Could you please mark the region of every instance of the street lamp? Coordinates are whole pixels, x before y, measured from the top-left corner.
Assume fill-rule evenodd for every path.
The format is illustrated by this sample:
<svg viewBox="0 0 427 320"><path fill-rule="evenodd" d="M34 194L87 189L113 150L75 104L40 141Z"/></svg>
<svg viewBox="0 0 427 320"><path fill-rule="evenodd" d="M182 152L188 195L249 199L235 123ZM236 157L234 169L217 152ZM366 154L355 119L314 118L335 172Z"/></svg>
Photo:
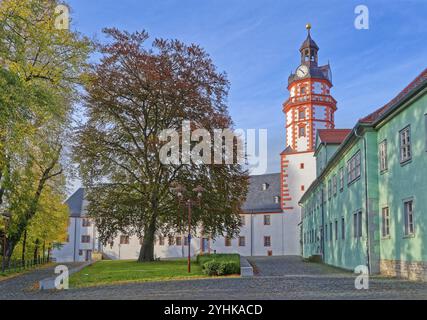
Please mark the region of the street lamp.
<svg viewBox="0 0 427 320"><path fill-rule="evenodd" d="M3 237L3 250L2 269L2 273L4 273L6 268L6 245L7 239L6 234L7 236L7 231L8 223L11 218L11 214L7 212L3 212L1 215L5 221L5 225Z"/></svg>
<svg viewBox="0 0 427 320"><path fill-rule="evenodd" d="M193 189L193 192L197 194L197 200L192 199L191 196L185 197L188 193L186 188L179 184L174 184L174 187L170 190L177 195L180 205L185 201L188 208L188 257L187 259L188 273L191 273L191 228L192 206L195 204L200 206L203 192L206 190L200 185Z"/></svg>

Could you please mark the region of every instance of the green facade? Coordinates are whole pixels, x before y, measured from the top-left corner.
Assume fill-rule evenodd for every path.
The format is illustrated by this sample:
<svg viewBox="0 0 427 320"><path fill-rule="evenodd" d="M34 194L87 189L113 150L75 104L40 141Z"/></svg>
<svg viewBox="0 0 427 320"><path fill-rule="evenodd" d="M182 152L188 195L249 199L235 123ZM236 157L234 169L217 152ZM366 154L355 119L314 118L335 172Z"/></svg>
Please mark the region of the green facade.
<svg viewBox="0 0 427 320"><path fill-rule="evenodd" d="M373 121L359 122L353 131L329 158L326 166L319 162L324 161L328 146L319 145L315 155L318 166L317 178L304 195L300 202L303 209L301 239L303 256L307 258L314 255L321 255L325 263L353 271L358 265L368 265L372 273L381 273L397 275L406 275L416 273L415 277L424 279L427 271L427 102L427 81L422 81L412 90L401 95L398 101L388 106L387 112L379 113ZM410 137L411 159L401 164L401 130L410 126ZM413 233L405 234L405 221L404 202L409 209L408 201L412 201ZM386 158L387 168L382 171L380 161L385 159L379 153L380 143L387 140ZM360 166L355 175L347 171L356 163L351 160L356 154L360 154ZM340 186L340 170L344 171L344 185ZM383 207L388 213L387 223L383 223ZM384 224L388 226L388 233L383 231ZM336 176L336 188L333 187Z"/></svg>

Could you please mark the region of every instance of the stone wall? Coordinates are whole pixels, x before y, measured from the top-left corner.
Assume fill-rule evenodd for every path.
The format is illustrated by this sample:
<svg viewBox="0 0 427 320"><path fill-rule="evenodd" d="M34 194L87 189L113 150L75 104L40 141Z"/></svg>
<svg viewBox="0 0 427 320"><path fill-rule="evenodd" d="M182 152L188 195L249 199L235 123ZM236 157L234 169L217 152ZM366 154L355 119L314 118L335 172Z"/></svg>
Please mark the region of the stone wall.
<svg viewBox="0 0 427 320"><path fill-rule="evenodd" d="M411 262L396 260L380 260L380 266L381 274L383 275L410 279L408 280L427 281L427 262L419 261L415 262Z"/></svg>

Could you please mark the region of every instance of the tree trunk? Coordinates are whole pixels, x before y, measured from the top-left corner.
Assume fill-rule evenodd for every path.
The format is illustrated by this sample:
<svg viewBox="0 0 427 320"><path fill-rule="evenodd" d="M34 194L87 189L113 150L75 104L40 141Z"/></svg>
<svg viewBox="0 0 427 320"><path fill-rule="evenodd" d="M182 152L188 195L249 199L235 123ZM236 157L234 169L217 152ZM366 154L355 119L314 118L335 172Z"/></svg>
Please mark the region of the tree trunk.
<svg viewBox="0 0 427 320"><path fill-rule="evenodd" d="M47 262L49 262L50 258L50 254L51 250L52 249L50 243L48 246L47 258Z"/></svg>
<svg viewBox="0 0 427 320"><path fill-rule="evenodd" d="M23 263L25 261L26 247L27 234L27 230L24 231L24 236L22 246L22 254L21 259Z"/></svg>
<svg viewBox="0 0 427 320"><path fill-rule="evenodd" d="M138 262L145 262L154 261L154 251L155 235L156 229L155 225L155 221L152 220L150 224L147 229L144 230L144 233L143 244L142 244L138 260Z"/></svg>
<svg viewBox="0 0 427 320"><path fill-rule="evenodd" d="M33 259L34 257L34 262L36 265L37 261L38 254L39 244L39 240L37 239L35 243L34 254Z"/></svg>

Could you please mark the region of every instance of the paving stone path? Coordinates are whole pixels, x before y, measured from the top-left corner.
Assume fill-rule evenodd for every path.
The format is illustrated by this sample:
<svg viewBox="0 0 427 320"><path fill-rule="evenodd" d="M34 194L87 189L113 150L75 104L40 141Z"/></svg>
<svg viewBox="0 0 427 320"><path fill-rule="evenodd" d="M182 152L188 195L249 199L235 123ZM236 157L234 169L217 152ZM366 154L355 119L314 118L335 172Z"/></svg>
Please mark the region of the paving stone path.
<svg viewBox="0 0 427 320"><path fill-rule="evenodd" d="M189 300L198 300L205 299L214 300L285 299L390 299L427 299L427 283L379 278L374 277L370 281L370 290L356 290L354 286L355 275L351 273L319 264L302 262L299 257L255 257L248 259L259 268L259 274L252 278L223 278L217 279L138 283L91 288L75 289L58 292L28 292L20 291L14 294L5 294L3 289L4 283L0 282L0 299L62 299L101 300L116 299L137 300L141 299L150 300L182 299ZM12 278L8 291L14 288Z"/></svg>

